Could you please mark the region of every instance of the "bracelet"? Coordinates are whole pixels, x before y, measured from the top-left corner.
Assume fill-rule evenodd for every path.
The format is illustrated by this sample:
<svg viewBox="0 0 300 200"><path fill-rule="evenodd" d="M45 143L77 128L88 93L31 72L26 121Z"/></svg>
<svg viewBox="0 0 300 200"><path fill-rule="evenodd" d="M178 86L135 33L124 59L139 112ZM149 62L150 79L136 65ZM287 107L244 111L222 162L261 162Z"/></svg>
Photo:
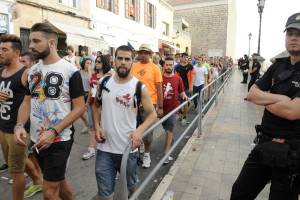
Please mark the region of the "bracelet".
<svg viewBox="0 0 300 200"><path fill-rule="evenodd" d="M56 138L59 134L55 128L53 127L52 126L51 130L54 134Z"/></svg>
<svg viewBox="0 0 300 200"><path fill-rule="evenodd" d="M21 123L18 124L16 124L14 128L14 133L16 130L17 129L22 127L23 129L24 125Z"/></svg>
<svg viewBox="0 0 300 200"><path fill-rule="evenodd" d="M158 106L158 109L163 109L163 106Z"/></svg>

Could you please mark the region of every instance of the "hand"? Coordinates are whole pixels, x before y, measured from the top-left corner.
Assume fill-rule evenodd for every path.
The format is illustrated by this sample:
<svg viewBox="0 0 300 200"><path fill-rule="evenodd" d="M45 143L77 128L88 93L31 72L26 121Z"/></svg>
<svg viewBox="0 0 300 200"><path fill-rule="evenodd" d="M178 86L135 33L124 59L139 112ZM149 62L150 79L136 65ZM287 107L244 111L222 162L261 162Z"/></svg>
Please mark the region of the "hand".
<svg viewBox="0 0 300 200"><path fill-rule="evenodd" d="M193 92L193 87L190 87L188 91L191 95Z"/></svg>
<svg viewBox="0 0 300 200"><path fill-rule="evenodd" d="M182 99L187 101L190 102L190 98L185 95Z"/></svg>
<svg viewBox="0 0 300 200"><path fill-rule="evenodd" d="M163 116L163 109L162 108L158 108L156 111L157 113L157 117L160 118Z"/></svg>
<svg viewBox="0 0 300 200"><path fill-rule="evenodd" d="M105 139L106 141L106 137L105 137L103 129L99 128L101 129L95 130L95 138L98 143L103 143L106 142L102 140Z"/></svg>
<svg viewBox="0 0 300 200"><path fill-rule="evenodd" d="M55 139L55 135L52 130L47 130L49 131L46 131L41 135L38 137L36 143L32 146L31 150L36 149L34 148L38 148L39 151L41 151L50 147L50 146L53 142Z"/></svg>
<svg viewBox="0 0 300 200"><path fill-rule="evenodd" d="M4 102L10 98L10 95L8 93L1 91L0 92L0 102Z"/></svg>
<svg viewBox="0 0 300 200"><path fill-rule="evenodd" d="M88 72L92 72L92 67L91 64L88 68Z"/></svg>
<svg viewBox="0 0 300 200"><path fill-rule="evenodd" d="M26 130L22 127L18 128L17 128L14 134L14 140L16 144L21 146L25 146L27 145L24 141L24 139L27 139L28 135L27 137L27 133Z"/></svg>
<svg viewBox="0 0 300 200"><path fill-rule="evenodd" d="M141 145L142 139L142 133L141 133L137 130L133 132L129 137L127 142L130 142L131 138L133 142L132 148L132 152L133 151Z"/></svg>

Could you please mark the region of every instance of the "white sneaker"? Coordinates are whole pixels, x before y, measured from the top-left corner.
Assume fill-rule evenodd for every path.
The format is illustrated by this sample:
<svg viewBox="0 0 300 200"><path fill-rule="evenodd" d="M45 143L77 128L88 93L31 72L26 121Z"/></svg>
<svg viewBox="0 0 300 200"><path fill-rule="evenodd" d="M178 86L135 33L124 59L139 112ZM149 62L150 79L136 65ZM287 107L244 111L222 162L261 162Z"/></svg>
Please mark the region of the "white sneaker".
<svg viewBox="0 0 300 200"><path fill-rule="evenodd" d="M143 163L142 167L145 168L149 168L150 166L151 161L150 156L144 156L143 159Z"/></svg>
<svg viewBox="0 0 300 200"><path fill-rule="evenodd" d="M140 146L139 151L140 153L144 153L145 151L145 146L143 142L142 142Z"/></svg>
<svg viewBox="0 0 300 200"><path fill-rule="evenodd" d="M163 164L165 165L169 163L169 161L172 161L173 159L170 155L164 162Z"/></svg>
<svg viewBox="0 0 300 200"><path fill-rule="evenodd" d="M94 150L90 150L88 149L85 154L84 154L82 158L83 160L87 160L94 156L95 156L95 150L93 149Z"/></svg>
<svg viewBox="0 0 300 200"><path fill-rule="evenodd" d="M9 184L13 184L13 179L11 178L8 182ZM25 171L24 174L25 178L29 177L28 176L28 175Z"/></svg>
<svg viewBox="0 0 300 200"><path fill-rule="evenodd" d="M82 134L88 132L89 131L89 127L87 126L85 126L81 131Z"/></svg>

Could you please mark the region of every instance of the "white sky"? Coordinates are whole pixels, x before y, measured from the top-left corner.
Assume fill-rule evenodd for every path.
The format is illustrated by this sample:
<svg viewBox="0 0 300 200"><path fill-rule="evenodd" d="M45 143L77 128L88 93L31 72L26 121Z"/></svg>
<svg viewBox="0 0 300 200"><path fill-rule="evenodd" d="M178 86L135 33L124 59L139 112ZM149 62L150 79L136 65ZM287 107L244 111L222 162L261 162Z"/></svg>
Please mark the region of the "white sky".
<svg viewBox="0 0 300 200"><path fill-rule="evenodd" d="M265 4L262 16L261 36L260 51L261 56L265 58L268 61L273 57L278 54L285 50L285 34L283 31L285 27L286 22L289 16L296 13L300 13L300 0L265 0ZM241 57L245 54L248 54L249 46L249 34L251 31L252 35L250 45L250 55L257 52L258 45L259 25L259 17L257 4L259 0L236 0L237 17L236 52L235 58Z"/></svg>

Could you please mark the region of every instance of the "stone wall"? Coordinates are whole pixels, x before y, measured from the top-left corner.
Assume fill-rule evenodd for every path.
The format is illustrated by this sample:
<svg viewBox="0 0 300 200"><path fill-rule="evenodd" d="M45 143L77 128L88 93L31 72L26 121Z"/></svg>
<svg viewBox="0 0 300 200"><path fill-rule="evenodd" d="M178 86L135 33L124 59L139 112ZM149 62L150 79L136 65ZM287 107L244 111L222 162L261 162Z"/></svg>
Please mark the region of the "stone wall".
<svg viewBox="0 0 300 200"><path fill-rule="evenodd" d="M222 56L226 55L227 34L228 14L228 5L224 4L222 5L218 5L206 7L191 8L189 9L175 10L174 14L174 18L184 17L189 24L189 31L191 35L192 43L192 55L199 55L203 53L207 55L209 50L222 50Z"/></svg>

